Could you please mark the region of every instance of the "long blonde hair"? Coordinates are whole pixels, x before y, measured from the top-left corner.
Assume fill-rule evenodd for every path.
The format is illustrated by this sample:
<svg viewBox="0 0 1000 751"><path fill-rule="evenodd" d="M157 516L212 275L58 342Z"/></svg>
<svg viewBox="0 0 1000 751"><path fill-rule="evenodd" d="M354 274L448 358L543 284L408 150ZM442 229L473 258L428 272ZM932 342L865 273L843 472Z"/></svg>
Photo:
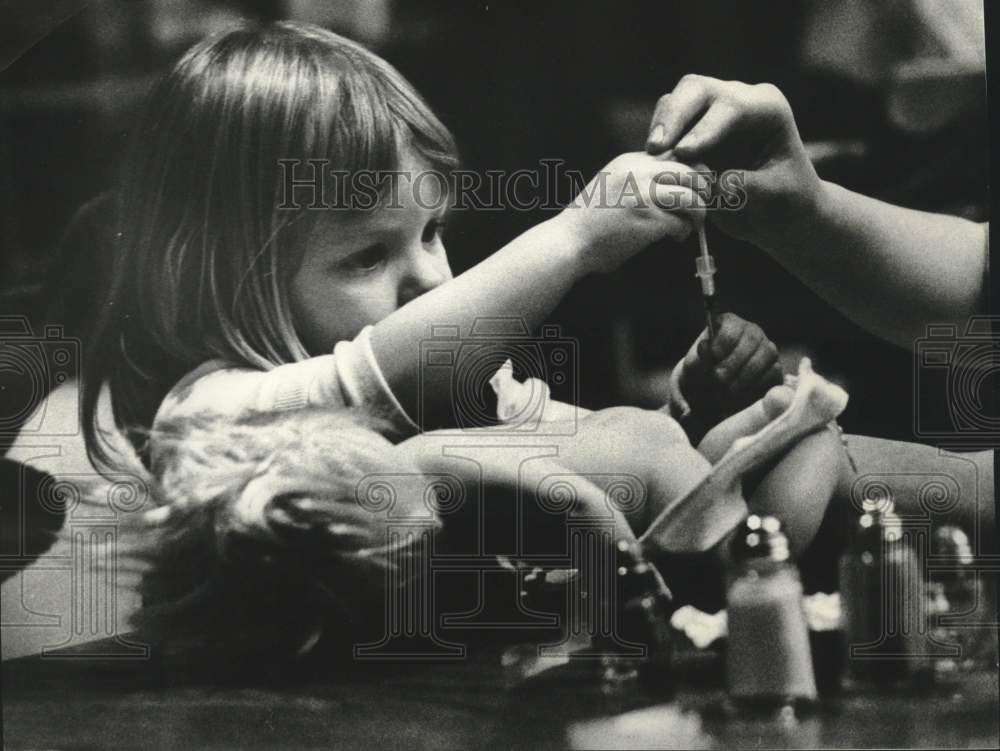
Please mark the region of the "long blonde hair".
<svg viewBox="0 0 1000 751"><path fill-rule="evenodd" d="M281 160L326 160L333 170L398 170L404 149L410 149L433 169L448 173L458 165L454 139L410 85L389 64L357 44L316 26L284 22L263 26L243 27L207 38L189 50L152 91L135 132L119 192L117 250L113 280L94 337L85 354L82 425L94 463L108 465L110 455L96 423L98 395L103 383L109 386L117 427L146 435L161 400L182 375L207 360L219 358L247 367L265 369L308 357L292 318L287 287L301 260L301 241L320 212L280 207L285 176Z"/></svg>
<svg viewBox="0 0 1000 751"><path fill-rule="evenodd" d="M152 503L149 512L127 517L121 546L144 567L140 589L144 605L131 619L145 636L174 643L179 649L263 652L286 657L310 651L320 638L335 651L352 645L354 639L375 640L386 616L387 594L410 586L424 567L419 558L429 552L426 540L441 528L434 493L449 483L446 476L424 476L417 467L394 453L392 444L380 434L377 419L348 410L303 409L298 411L249 414L235 420L211 414L160 424L156 428L166 470L149 485Z"/></svg>

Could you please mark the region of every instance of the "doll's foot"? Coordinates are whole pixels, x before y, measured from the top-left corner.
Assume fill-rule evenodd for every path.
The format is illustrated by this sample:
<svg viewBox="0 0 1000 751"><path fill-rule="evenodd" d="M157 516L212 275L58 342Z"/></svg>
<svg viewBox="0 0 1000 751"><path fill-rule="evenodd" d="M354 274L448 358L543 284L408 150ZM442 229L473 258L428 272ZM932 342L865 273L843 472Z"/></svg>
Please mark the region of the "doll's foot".
<svg viewBox="0 0 1000 751"><path fill-rule="evenodd" d="M827 380L813 371L809 357L800 361L798 376L794 380L794 395L787 412L792 413L790 419L801 420L803 426L820 427L837 418L847 406L848 394L843 388Z"/></svg>
<svg viewBox="0 0 1000 751"><path fill-rule="evenodd" d="M830 423L845 409L848 399L848 392L814 372L809 358L803 358L800 363L798 375L791 380L795 392L784 411L757 433L737 440L720 463L725 462L729 456L753 446L755 455L762 452L770 458L802 437ZM765 409L777 409L787 396L787 392L775 393L777 389L787 389L788 385L771 390L765 398Z"/></svg>
<svg viewBox="0 0 1000 751"><path fill-rule="evenodd" d="M763 410L768 422L776 419L788 409L792 403L795 393L795 389L789 385L779 385L771 388L761 399L761 403Z"/></svg>
<svg viewBox="0 0 1000 751"><path fill-rule="evenodd" d="M846 406L848 398L846 391L815 373L808 358L803 358L790 400L787 387L775 387L762 401L763 409L776 412L785 404L784 410L757 432L737 438L722 458L702 481L682 498L669 505L652 523L639 540L650 547L652 552L701 552L718 543L748 511L740 487L743 476L781 455L805 436L821 429L837 417Z"/></svg>

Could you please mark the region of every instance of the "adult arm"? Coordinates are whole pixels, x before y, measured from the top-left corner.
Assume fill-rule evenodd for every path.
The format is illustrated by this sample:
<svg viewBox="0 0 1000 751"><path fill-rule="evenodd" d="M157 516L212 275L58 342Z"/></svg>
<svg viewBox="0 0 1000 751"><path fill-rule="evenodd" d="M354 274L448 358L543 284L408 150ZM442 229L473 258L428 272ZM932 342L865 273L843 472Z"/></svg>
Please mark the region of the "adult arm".
<svg viewBox="0 0 1000 751"><path fill-rule="evenodd" d="M985 309L986 226L955 217L921 212L893 206L819 179L807 155L788 102L778 89L768 84L750 85L698 76L685 76L673 91L658 102L646 148L652 155L671 151L676 158L691 163L700 162L717 171L735 169L738 182L729 184L731 207L708 211L710 218L727 233L760 246L817 293L858 324L899 346L911 347L929 324L947 322L963 325L969 315Z"/></svg>

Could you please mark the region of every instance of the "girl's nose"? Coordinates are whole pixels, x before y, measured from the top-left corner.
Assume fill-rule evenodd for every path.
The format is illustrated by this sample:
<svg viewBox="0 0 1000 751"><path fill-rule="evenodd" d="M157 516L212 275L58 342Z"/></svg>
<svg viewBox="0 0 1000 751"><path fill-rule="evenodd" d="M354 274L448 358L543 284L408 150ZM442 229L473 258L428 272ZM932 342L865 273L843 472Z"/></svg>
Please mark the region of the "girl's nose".
<svg viewBox="0 0 1000 751"><path fill-rule="evenodd" d="M435 288L452 277L451 271L443 247L440 253L432 254L421 248L415 255L401 289L399 302L400 306L428 291Z"/></svg>

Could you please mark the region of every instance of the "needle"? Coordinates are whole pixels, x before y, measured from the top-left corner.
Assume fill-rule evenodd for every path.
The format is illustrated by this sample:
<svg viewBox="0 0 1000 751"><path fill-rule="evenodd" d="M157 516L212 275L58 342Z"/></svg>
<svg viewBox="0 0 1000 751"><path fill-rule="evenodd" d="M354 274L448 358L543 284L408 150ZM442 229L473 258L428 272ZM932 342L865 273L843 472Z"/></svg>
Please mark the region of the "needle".
<svg viewBox="0 0 1000 751"><path fill-rule="evenodd" d="M696 261L696 276L700 277L706 314L706 320L708 339L712 341L716 332L716 322L717 310L715 299L714 275L716 271L714 259L709 252L703 219L696 222L700 250L700 254ZM660 158L665 160L674 158L673 149L663 153Z"/></svg>
<svg viewBox="0 0 1000 751"><path fill-rule="evenodd" d="M715 337L715 319L716 313L714 276L716 272L715 262L709 251L705 232L704 223L699 223L697 228L700 250L700 254L696 260L696 276L700 279L706 314L706 321L709 341Z"/></svg>

